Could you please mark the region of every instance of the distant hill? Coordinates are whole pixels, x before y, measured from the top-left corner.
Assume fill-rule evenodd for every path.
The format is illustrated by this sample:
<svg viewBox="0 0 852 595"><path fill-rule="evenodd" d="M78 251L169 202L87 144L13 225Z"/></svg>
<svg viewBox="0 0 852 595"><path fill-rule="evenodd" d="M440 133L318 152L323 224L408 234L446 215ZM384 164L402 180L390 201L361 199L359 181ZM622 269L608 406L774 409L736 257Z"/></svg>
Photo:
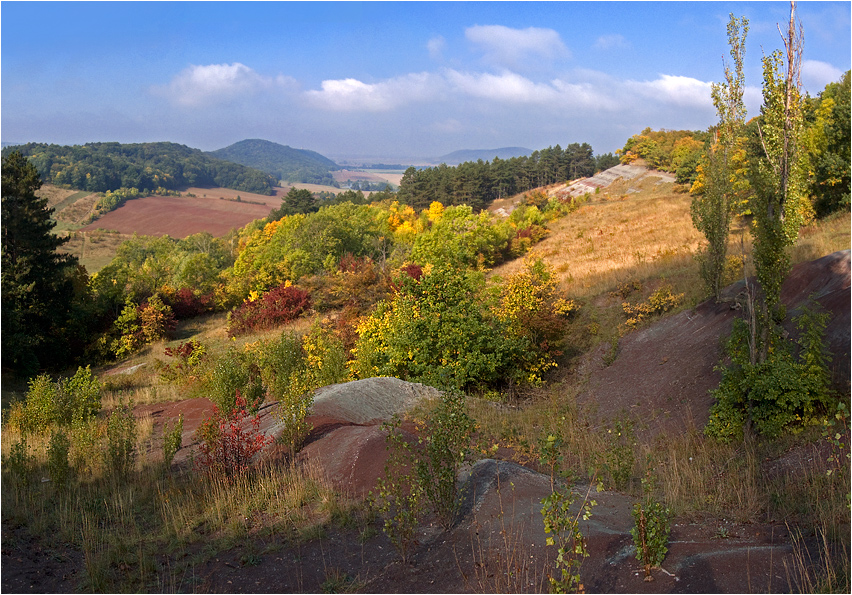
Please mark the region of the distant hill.
<svg viewBox="0 0 852 595"><path fill-rule="evenodd" d="M33 163L45 183L92 192L114 191L120 188L136 188L141 191L155 191L159 188L174 190L188 186L223 187L270 196L277 181L269 175L257 169L213 157L188 146L167 142L123 144L114 141L71 146L39 143L31 143L3 148L3 156L14 150L19 151Z"/></svg>
<svg viewBox="0 0 852 595"><path fill-rule="evenodd" d="M470 149L458 150L438 158L434 163L445 163L448 165L457 165L464 162L477 160L490 161L497 157L501 159L509 159L513 157L526 157L532 154L532 150L520 147L505 147L496 149Z"/></svg>
<svg viewBox="0 0 852 595"><path fill-rule="evenodd" d="M258 169L274 176L283 181L332 185L333 179L330 172L341 168L333 161L314 151L299 149L260 139L247 139L218 150L209 152L208 155Z"/></svg>

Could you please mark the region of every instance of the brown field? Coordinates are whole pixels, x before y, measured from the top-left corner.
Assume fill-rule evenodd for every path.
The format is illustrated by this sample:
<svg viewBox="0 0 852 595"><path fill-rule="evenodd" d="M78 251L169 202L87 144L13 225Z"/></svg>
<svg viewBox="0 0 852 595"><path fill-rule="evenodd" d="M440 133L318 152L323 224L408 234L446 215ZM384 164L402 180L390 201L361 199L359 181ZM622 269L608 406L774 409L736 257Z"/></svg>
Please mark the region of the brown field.
<svg viewBox="0 0 852 595"><path fill-rule="evenodd" d="M172 197L154 196L129 201L118 209L103 216L93 223L82 228L83 232L98 229L110 229L126 234L136 233L157 236L168 235L175 238L183 238L196 233L206 231L216 236L224 235L233 228L242 227L253 220L266 217L274 207L280 205L280 199L230 191L241 196L242 202L228 200L221 188L200 190L196 197ZM257 200L260 204L253 204L256 197L265 201Z"/></svg>
<svg viewBox="0 0 852 595"><path fill-rule="evenodd" d="M389 173L376 171L348 170L339 170L332 172L335 181L340 182L344 182L348 180L356 181L379 182L387 182L399 186L403 173Z"/></svg>

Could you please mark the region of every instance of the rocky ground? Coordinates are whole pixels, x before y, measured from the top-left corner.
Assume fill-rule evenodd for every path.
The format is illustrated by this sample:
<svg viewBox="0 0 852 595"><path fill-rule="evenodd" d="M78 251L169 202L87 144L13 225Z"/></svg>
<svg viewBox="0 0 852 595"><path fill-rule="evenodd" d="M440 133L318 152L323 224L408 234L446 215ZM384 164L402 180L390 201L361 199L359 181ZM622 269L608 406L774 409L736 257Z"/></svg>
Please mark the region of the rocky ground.
<svg viewBox="0 0 852 595"><path fill-rule="evenodd" d="M356 590L366 592L451 592L546 591L555 548L545 546L540 500L551 492L550 477L512 461L512 452L500 450L495 459L480 460L459 477L467 492L461 518L452 530L443 532L433 518L420 527L416 549L405 564L379 529L366 539L359 529L338 528L296 546L269 547L269 538L252 537L254 550L271 552L246 562L243 548L225 551L163 588L182 591L281 593ZM597 503L590 520L581 523L590 554L581 568L586 592L644 593L789 591L793 585L791 537L785 525L755 523L741 524L725 519L674 519L668 555L647 583L636 559L631 535L633 499L619 493L590 491ZM720 380L713 368L720 360L721 342L736 315L734 300L720 304L707 302L622 338L615 361L605 367L602 352L590 354L576 372L587 379L579 399L604 419L628 413L646 437L704 426L711 402L707 391ZM302 464L317 465L338 488L356 498L364 496L382 473L387 455L381 422L437 395L435 389L383 377L327 387L317 392L311 420L315 429L298 458ZM811 297L833 314L827 337L834 355L834 381L839 390L849 391L850 299L849 250L795 267L784 286L783 298L792 311ZM82 562L80 552L56 550L30 540L23 529L9 534L5 526L2 556L2 591L7 592L65 592L73 590ZM184 446L175 462L184 465L193 447L191 435L213 406L206 398L146 406L137 413L150 413L159 432L164 422L184 413ZM262 430L273 436L277 431L270 405L261 410ZM589 493L590 485L573 485L579 502ZM727 294L733 299L740 288L732 285ZM798 451L789 457L809 456Z"/></svg>

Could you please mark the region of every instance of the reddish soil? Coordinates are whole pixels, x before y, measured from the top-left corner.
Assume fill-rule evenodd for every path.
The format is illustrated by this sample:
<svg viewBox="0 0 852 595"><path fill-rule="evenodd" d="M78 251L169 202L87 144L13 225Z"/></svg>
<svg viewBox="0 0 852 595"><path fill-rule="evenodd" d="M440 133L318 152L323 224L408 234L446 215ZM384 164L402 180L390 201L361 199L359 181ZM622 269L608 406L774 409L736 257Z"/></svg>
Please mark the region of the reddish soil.
<svg viewBox="0 0 852 595"><path fill-rule="evenodd" d="M508 461L481 460L462 475L467 489L461 517L452 529L444 532L431 517L422 524L410 562L402 563L375 519L363 528L329 526L322 536L298 544L284 536L254 537L193 567L191 581L173 586L178 591L281 593L353 589L366 592L539 592L548 590L547 573L553 570L554 547L547 547L541 519L541 499L550 493L550 477ZM644 582L631 537L633 499L619 492L589 493L597 502L590 520L581 523L590 554L581 570L586 592L640 593L789 591L798 589L788 574L792 558L791 540L785 526L760 523L739 524L723 519L675 519L663 569L653 570L653 582ZM637 416L648 436L662 431L675 432L706 422L710 401L707 390L719 381L713 367L720 361L720 343L736 314L729 304L704 303L694 310L671 316L623 338L616 361L604 367L601 352L586 359L576 373L585 378L588 388L581 397L607 419L624 412ZM380 424L401 402L413 407L422 390L391 378L368 383L350 383L353 394L340 385L325 388L311 419L315 428L299 458L319 465L338 487L356 497L371 489L382 472L387 455ZM792 311L812 295L833 314L827 338L835 354L835 385L849 394L849 254L847 250L795 268L784 288L784 299ZM27 538L24 528L3 526L2 591L71 591L83 570L79 552L51 552ZM184 413L184 445L176 460L187 459L193 430L213 407L205 398L177 403L150 405L137 411L153 415L156 434L164 421ZM767 465L769 474L796 463L794 457L816 455L802 451ZM276 433L271 406L261 410L264 431ZM572 488L580 502L590 489L580 483Z"/></svg>
<svg viewBox="0 0 852 595"><path fill-rule="evenodd" d="M154 196L127 201L123 206L101 217L96 221L82 229L87 232L98 228L115 230L121 233L159 236L166 235L176 238L183 238L205 230L215 236L222 236L235 227L242 227L254 220L265 217L269 214L273 207L267 204L256 204L219 199L217 194L208 193L208 198L174 197Z"/></svg>

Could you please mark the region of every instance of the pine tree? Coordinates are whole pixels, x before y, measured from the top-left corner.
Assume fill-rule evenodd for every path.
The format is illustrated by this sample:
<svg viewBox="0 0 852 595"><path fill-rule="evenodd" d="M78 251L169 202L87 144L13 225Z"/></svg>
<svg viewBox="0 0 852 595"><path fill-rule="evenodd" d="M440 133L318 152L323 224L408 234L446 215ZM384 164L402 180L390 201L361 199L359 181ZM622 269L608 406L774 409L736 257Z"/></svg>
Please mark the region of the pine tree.
<svg viewBox="0 0 852 595"><path fill-rule="evenodd" d="M52 211L48 206L46 198L39 198L35 192L42 186L38 171L17 151L2 159L2 367L20 376L30 376L41 369L67 360L69 355L66 348L67 328L74 291L72 279L76 270L76 258L56 252L67 240L51 234L55 223L50 218Z"/></svg>

